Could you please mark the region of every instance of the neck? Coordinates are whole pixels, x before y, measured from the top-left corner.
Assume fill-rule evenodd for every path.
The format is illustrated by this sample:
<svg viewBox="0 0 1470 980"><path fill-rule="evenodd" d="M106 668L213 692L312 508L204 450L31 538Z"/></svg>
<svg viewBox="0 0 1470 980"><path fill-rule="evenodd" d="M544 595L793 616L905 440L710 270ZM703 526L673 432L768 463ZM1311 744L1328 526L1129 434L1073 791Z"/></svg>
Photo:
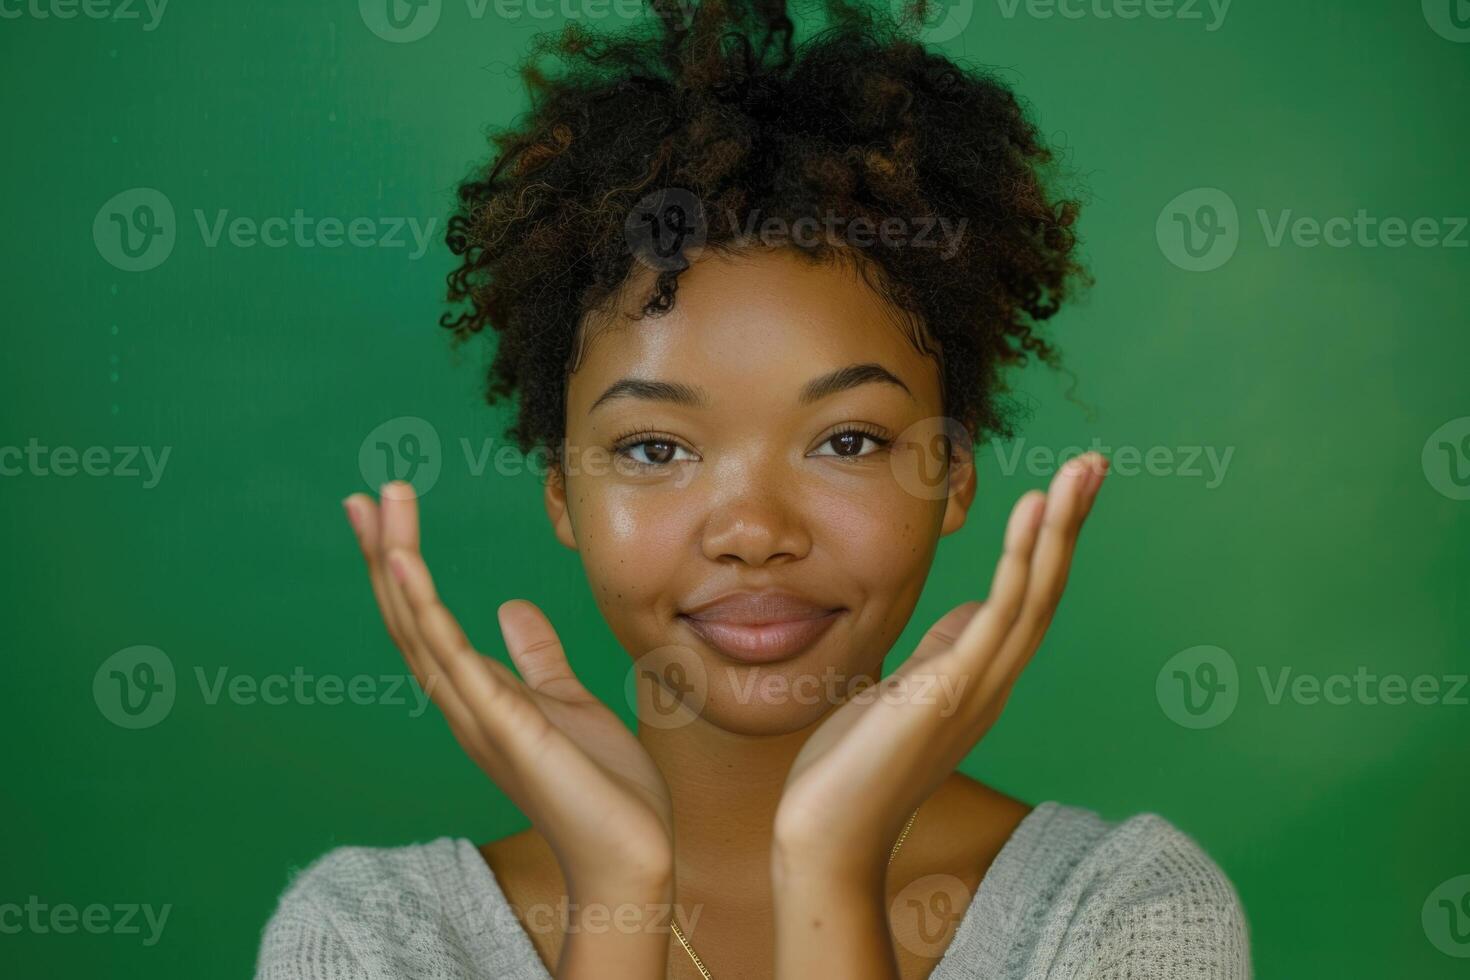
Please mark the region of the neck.
<svg viewBox="0 0 1470 980"><path fill-rule="evenodd" d="M723 914L770 909L770 858L775 814L791 764L808 738L827 716L823 715L801 730L775 735L745 735L724 730L691 713L675 726L639 724L638 739L663 774L673 805L675 877L680 902L712 900ZM640 703L640 718L648 716Z"/></svg>

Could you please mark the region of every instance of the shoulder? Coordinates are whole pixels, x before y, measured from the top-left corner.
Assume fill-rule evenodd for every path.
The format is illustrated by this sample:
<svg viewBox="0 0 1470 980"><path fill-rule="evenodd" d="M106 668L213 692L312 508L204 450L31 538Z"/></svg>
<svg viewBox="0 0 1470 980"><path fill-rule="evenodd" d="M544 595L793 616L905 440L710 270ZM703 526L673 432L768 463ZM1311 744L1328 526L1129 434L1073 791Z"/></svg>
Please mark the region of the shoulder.
<svg viewBox="0 0 1470 980"><path fill-rule="evenodd" d="M1251 976L1247 920L1235 887L1217 864L1191 836L1157 813L1145 812L1117 821L1107 821L1092 810L1049 802L1037 807L1006 846L1029 858L1024 865L1008 865L1018 887L1045 913L1040 936L1054 938L1060 975L1084 977L1137 976L1167 980L1186 976L1200 980L1242 980Z"/></svg>
<svg viewBox="0 0 1470 980"><path fill-rule="evenodd" d="M262 935L255 980L338 980L342 978L414 976L469 978L496 976L495 966L511 972L521 965L515 957L525 951L502 939L517 923L505 921L507 909L477 850L468 840L443 837L427 843L395 847L338 846L292 874Z"/></svg>
<svg viewBox="0 0 1470 980"><path fill-rule="evenodd" d="M912 849L919 862L953 870L962 878L971 875L978 881L1016 829L1032 810L1032 806L956 771L950 775L924 804L914 826L914 836L904 845Z"/></svg>

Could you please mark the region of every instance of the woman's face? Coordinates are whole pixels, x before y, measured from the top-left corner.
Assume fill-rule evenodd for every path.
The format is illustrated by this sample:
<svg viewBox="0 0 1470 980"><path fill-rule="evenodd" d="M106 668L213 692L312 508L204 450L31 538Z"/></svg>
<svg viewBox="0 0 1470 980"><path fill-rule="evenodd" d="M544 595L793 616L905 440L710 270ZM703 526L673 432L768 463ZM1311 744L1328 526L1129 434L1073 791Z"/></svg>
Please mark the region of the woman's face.
<svg viewBox="0 0 1470 980"><path fill-rule="evenodd" d="M936 437L944 431L939 368L901 333L883 302L846 262L814 264L787 250L756 250L729 257L707 252L681 275L675 305L666 316L598 326L568 387L564 482L548 481L545 500L559 539L580 554L598 606L620 643L641 663L676 672L674 688L706 720L731 732L773 734L798 730L817 720L857 684L878 678L884 657L912 615L941 536L961 527L975 487L968 455L937 483L916 478L921 464L940 474ZM645 272L624 297L624 309L637 309L649 277Z"/></svg>

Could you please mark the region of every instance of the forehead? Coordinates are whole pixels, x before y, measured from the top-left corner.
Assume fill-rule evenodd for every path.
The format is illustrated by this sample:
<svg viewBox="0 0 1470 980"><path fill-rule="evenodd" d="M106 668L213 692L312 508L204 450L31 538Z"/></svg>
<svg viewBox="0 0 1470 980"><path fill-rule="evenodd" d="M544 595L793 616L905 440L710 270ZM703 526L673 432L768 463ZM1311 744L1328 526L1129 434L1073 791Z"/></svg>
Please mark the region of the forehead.
<svg viewBox="0 0 1470 980"><path fill-rule="evenodd" d="M938 369L933 360L915 348L890 305L873 290L849 261L813 262L782 248L729 255L706 252L680 276L673 309L662 316L631 320L616 318L592 328L581 363L568 382L568 414L583 413L609 383L628 377L693 383L709 391L714 399L767 395L784 399L817 374L856 363L877 363L901 378L921 401L938 397ZM623 311L636 310L647 297L652 275L635 277L624 297Z"/></svg>

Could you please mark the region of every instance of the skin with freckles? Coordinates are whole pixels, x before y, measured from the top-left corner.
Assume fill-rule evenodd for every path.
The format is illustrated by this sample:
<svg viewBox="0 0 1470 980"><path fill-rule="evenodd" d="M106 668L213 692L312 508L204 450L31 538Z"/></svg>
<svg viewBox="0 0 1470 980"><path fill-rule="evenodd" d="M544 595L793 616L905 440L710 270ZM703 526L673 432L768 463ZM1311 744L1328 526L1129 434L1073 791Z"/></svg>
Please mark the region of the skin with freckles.
<svg viewBox="0 0 1470 980"><path fill-rule="evenodd" d="M930 466L945 412L938 363L915 347L884 302L847 262L815 263L787 250L704 253L682 277L675 307L661 318L590 317L585 355L567 383L565 445L543 495L555 539L578 553L600 613L633 664L640 723L635 736L579 685L545 615L523 600L501 605L501 626L520 677L476 651L438 600L418 549L417 504L408 488L346 501L389 630L468 752L534 823L480 849L509 901L524 914L571 898L673 900L677 919L717 980L820 975L926 978L944 950L906 910L935 905L938 890L962 892L951 926L1028 807L953 770L997 717L1059 602L1075 541L1106 467L1096 458L1063 468L1049 493L1029 492L1012 512L989 601L968 603L942 618L890 679L956 681L963 698L885 703L855 696L876 680L918 601L941 538L962 528L977 488L968 445L954 445L938 493L918 493L906 475ZM793 593L834 614L817 638L766 663L741 662L712 644L681 615L707 600L738 591ZM527 933L554 976L699 977L692 962L669 934L640 948L614 937L572 936L543 916ZM914 808L919 814L896 862L884 865L891 843ZM619 303L636 310L644 281L636 275Z"/></svg>

